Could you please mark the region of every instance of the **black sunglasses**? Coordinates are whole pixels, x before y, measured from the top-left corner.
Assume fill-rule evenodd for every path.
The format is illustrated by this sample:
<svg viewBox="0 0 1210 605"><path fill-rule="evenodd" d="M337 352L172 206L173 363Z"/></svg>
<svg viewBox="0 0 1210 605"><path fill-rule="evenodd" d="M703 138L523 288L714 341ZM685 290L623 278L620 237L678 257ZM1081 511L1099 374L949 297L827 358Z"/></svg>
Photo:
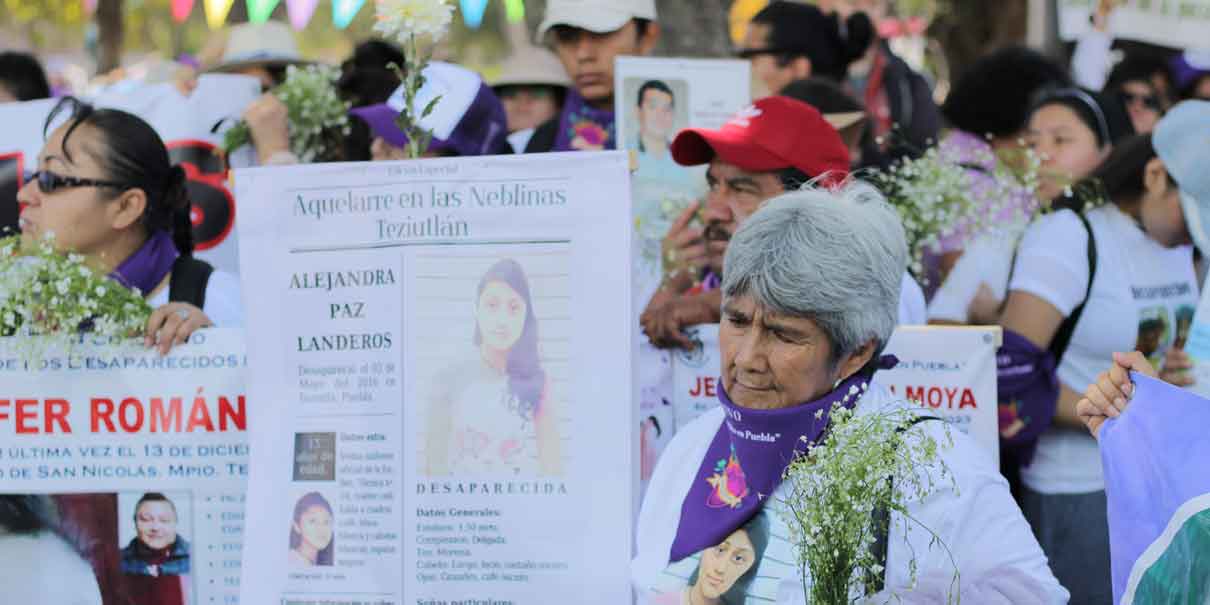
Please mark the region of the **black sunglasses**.
<svg viewBox="0 0 1210 605"><path fill-rule="evenodd" d="M1123 91L1119 93L1125 105L1129 105L1134 102L1139 102L1148 108L1157 111L1161 109L1159 100L1155 95L1141 94L1137 94Z"/></svg>
<svg viewBox="0 0 1210 605"><path fill-rule="evenodd" d="M32 182L36 180L42 193L49 194L61 189L87 187L101 187L122 190L131 188L131 186L114 182L59 175L50 171L43 170L35 172L26 183Z"/></svg>

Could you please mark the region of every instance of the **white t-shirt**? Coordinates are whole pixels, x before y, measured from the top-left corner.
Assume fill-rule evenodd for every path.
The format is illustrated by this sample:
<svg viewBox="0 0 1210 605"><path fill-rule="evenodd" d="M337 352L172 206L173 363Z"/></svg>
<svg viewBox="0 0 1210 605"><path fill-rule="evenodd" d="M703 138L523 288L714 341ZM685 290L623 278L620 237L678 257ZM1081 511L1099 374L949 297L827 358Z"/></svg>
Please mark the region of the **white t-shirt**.
<svg viewBox="0 0 1210 605"><path fill-rule="evenodd" d="M97 581L91 566L61 538L48 530L30 534L13 534L0 531L0 588L4 592L4 603L35 603L43 605L101 605L102 601Z"/></svg>
<svg viewBox="0 0 1210 605"><path fill-rule="evenodd" d="M968 436L952 430L953 446L947 448L943 422L927 421L915 426L932 434L941 448L941 459L954 476L958 491L948 488L948 478L927 500L908 503L908 510L921 524L905 523L898 514L893 515L888 543L886 587L901 596L903 603L944 603L956 567L961 572L961 601L980 604L1067 603L1068 594L1055 579L1038 544L992 461ZM700 463L724 418L721 407L704 414L677 434L661 458L644 499L637 526L637 553L631 564L631 576L641 605L679 603L700 564L700 553L669 565L670 551L680 519L682 503L698 473ZM759 531L764 553L746 573L726 581L747 583L746 603L803 603L804 595L793 546L787 539L789 531L774 505L768 505L750 531ZM859 402L858 413L888 406L909 406L874 385ZM918 568L919 588L908 592L909 566L913 551ZM936 531L953 556L937 545L929 546L934 537L919 524ZM777 502L786 496L786 490L780 487L768 501ZM939 469L931 469L935 478Z"/></svg>
<svg viewBox="0 0 1210 605"><path fill-rule="evenodd" d="M1081 394L1108 365L1114 352L1141 350L1157 365L1173 341L1178 324L1190 322L1199 299L1191 245L1165 248L1146 235L1134 220L1110 203L1085 213L1097 243L1097 270L1090 295L1056 373L1062 384ZM1088 286L1087 232L1072 211L1059 211L1038 219L1025 233L1019 249L1010 289L1027 292L1046 300L1067 317L1084 298ZM1083 429L1051 428L1040 437L1032 463L1022 470L1022 480L1031 490L1048 494L1090 493L1105 489L1097 442Z"/></svg>
<svg viewBox="0 0 1210 605"><path fill-rule="evenodd" d="M922 325L927 323L925 296L921 287L909 273L905 273L901 283L901 292L899 300L899 317L898 325Z"/></svg>
<svg viewBox="0 0 1210 605"><path fill-rule="evenodd" d="M215 327L225 328L242 327L244 315L239 278L232 274L224 271L215 270L211 274L207 283L203 310L209 318ZM169 288L165 287L147 301L151 307L156 308L168 304Z"/></svg>
<svg viewBox="0 0 1210 605"><path fill-rule="evenodd" d="M998 300L1005 300L1014 249L1019 238L1013 233L1005 232L978 237L967 246L945 280L935 293L928 306L927 316L929 320L936 320L969 323L968 311L981 283L990 287Z"/></svg>

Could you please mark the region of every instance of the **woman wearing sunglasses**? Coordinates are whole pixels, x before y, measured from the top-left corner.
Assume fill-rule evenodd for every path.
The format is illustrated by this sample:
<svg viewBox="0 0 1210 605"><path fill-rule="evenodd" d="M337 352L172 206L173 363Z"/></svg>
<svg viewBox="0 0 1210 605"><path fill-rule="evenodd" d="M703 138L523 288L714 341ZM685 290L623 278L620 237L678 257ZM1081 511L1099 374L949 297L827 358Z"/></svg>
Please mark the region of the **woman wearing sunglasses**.
<svg viewBox="0 0 1210 605"><path fill-rule="evenodd" d="M1120 98L1127 110L1135 131L1140 134L1150 134L1164 113L1166 102L1156 83L1158 73L1166 69L1162 61L1157 63L1142 55L1131 55L1117 65L1110 74L1103 92L1109 96L1115 95Z"/></svg>
<svg viewBox="0 0 1210 605"><path fill-rule="evenodd" d="M192 258L192 228L184 169L171 164L164 143L151 126L133 114L111 109L97 109L68 97L53 110L47 120L48 129L64 111L71 111L67 121L50 132L38 161L38 170L17 194L22 210L19 223L26 243L51 237L56 248L81 254L91 266L108 273L114 280L143 294L154 310L146 326L145 344L165 353L200 328L213 325L238 326L243 322L238 280L230 274L214 272L208 264Z"/></svg>

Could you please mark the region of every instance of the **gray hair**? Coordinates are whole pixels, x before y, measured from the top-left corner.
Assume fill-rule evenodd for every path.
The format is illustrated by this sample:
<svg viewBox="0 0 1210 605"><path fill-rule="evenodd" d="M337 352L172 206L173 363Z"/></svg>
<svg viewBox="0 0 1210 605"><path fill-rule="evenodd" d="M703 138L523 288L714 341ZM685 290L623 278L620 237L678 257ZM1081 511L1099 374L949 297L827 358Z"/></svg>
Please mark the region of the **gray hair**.
<svg viewBox="0 0 1210 605"><path fill-rule="evenodd" d="M832 342L832 364L873 340L879 352L890 337L898 319L898 304L908 253L904 230L899 215L871 185L853 180L832 191L811 186L772 198L742 224L731 240L725 255L722 288L724 299L751 295L759 305L779 314L812 319Z"/></svg>

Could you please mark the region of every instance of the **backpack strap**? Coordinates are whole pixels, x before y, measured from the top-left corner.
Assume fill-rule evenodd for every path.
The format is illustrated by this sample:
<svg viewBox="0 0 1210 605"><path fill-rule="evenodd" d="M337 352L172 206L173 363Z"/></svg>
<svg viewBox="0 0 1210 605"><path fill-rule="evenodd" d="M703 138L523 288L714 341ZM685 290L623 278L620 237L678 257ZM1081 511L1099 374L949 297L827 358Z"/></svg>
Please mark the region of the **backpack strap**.
<svg viewBox="0 0 1210 605"><path fill-rule="evenodd" d="M1057 367L1069 345L1076 326L1090 297L1097 268L1097 255L1095 239L1091 226L1084 214L1078 212L1076 214L1087 233L1087 248L1086 252L1089 269L1089 278L1085 293L1081 302L1064 320L1060 325L1053 338L1049 350L1053 356Z"/></svg>
<svg viewBox="0 0 1210 605"><path fill-rule="evenodd" d="M1069 345L1076 326L1090 297L1097 268L1097 254L1095 238L1091 226L1083 212L1073 211L1087 233L1087 242L1086 253L1089 270L1089 280L1082 300L1060 324L1048 348L1053 357L1057 366ZM1013 253L1007 286L1011 289L1011 285L1019 250L1019 242ZM1001 312L1007 303L1007 295L1001 306Z"/></svg>
<svg viewBox="0 0 1210 605"><path fill-rule="evenodd" d="M205 294L209 279L213 271L213 267L204 261L188 256L181 255L177 258L173 265L170 278L169 291L169 301L188 303L200 308L204 308L205 300Z"/></svg>

